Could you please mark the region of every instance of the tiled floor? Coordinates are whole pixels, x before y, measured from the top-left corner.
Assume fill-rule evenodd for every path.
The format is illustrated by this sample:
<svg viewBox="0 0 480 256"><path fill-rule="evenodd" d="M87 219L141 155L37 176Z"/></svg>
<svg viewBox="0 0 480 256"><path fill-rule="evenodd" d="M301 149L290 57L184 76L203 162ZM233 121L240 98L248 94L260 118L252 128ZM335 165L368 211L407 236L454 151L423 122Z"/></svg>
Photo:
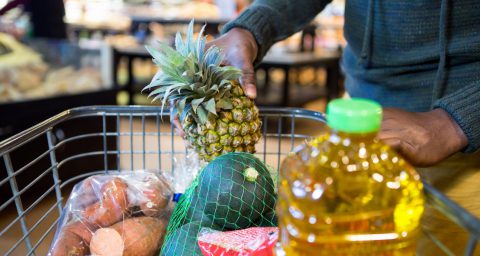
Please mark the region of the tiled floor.
<svg viewBox="0 0 480 256"><path fill-rule="evenodd" d="M5 255L23 236L20 224L16 224L0 237L0 254ZM55 196L51 196L41 201L42 202L25 216L26 224L30 229L34 224L37 221L55 204ZM39 224L29 235L32 247L42 238L42 237L59 216L58 211L54 210L52 213L47 215L46 219ZM6 211L2 212L0 220L0 226L2 229L18 217L17 213L15 209L9 209ZM46 255L49 245L55 231L54 229L44 238L45 242L40 242L36 250L37 254L35 255ZM18 244L20 245L9 255L24 255L28 252L25 241Z"/></svg>

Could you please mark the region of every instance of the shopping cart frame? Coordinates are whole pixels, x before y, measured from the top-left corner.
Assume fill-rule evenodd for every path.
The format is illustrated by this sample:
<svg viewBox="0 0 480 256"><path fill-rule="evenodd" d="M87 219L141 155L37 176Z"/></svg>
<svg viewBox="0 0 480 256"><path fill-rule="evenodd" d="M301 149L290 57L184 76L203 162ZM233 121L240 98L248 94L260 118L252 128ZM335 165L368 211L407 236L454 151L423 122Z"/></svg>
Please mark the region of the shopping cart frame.
<svg viewBox="0 0 480 256"><path fill-rule="evenodd" d="M107 137L120 136L119 127L119 120L126 117L129 121L130 129L131 150L123 153L131 155L131 167L133 167L133 154L143 154L143 166L145 166L145 155L149 153L169 154L173 157L177 153L185 154L185 150L174 150L174 131L173 126L169 132L170 140L163 143L171 143L171 151L160 151L160 142L158 152L148 152L145 148L145 122L147 116L155 119L159 138L160 134L159 123L164 119L168 119L169 114L168 110L161 112L160 108L152 106L91 106L71 109L63 112L5 140L0 143L0 156L6 168L7 176L0 181L0 186L9 184L13 196L0 206L0 213L11 204L14 204L18 215L12 223L0 230L0 238L16 223L20 224L23 235L4 255L10 255L20 244L24 243L29 255L34 255L35 251L56 226L58 219L46 230L43 236L39 238L35 244L31 243L30 233L55 210L61 215L64 202L61 189L67 185L93 174L118 171L119 167L119 155L123 152L107 149ZM18 188L16 178L19 174L28 168L41 158L50 158L50 167L40 175L52 174L54 184L47 192L55 193L56 203L38 220L28 229L26 222L26 213L34 206L40 202L40 200L35 201L31 206L25 209L20 196L30 188L28 187L41 178L39 177L23 189ZM103 151L93 152L86 152L61 161L57 161L55 150L61 145L73 140L82 138L81 134L76 137L58 141L52 131L54 127L68 120L94 116L101 118L102 122L102 132L83 136L100 136L103 141ZM266 140L261 154L264 158L269 154L278 154L277 171L280 164L280 138L291 138L290 151L295 145L296 139L309 139L309 136L295 134L295 125L298 119L304 119L324 123L326 117L321 113L304 109L288 108L261 108L260 114L264 124L263 129L263 138L272 137L278 137L278 152L267 152ZM464 255L472 255L480 238L480 220L468 212L427 183L424 186L428 203L455 223L469 232L470 236ZM85 173L64 181L59 179L58 168L63 162L82 157L88 156L90 154L104 154L104 169ZM48 150L21 168L15 169L10 158L10 153L37 138L44 136L48 143ZM143 143L143 149L139 152L133 149L133 135L142 137ZM106 122L108 116L117 119L116 132L107 131ZM453 255L433 234L427 234L432 241L448 255ZM108 154L117 154L117 170L109 170ZM275 118L277 125L277 133L267 130L267 123L269 118ZM134 118L140 120L143 131L133 133L132 123ZM291 132L284 135L283 130ZM45 192L39 199L46 196Z"/></svg>

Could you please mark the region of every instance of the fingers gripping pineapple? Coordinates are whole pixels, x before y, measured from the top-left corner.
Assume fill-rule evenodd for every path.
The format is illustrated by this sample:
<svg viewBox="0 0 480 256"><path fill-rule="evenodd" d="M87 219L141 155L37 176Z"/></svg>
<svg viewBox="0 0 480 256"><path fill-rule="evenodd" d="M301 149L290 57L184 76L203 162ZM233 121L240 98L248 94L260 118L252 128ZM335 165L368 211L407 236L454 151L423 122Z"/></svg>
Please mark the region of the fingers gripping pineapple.
<svg viewBox="0 0 480 256"><path fill-rule="evenodd" d="M258 109L252 100L245 96L244 92L238 81L241 73L239 69L229 66L220 66L222 59L220 49L214 46L205 51L206 37L203 36L204 26L195 41L193 37L193 21L189 24L185 41L178 32L175 41L176 50L162 43L158 50L146 47L154 59L154 63L159 67L159 71L153 78L151 82L145 89L152 89L150 95L154 100L162 100L162 108L169 102L174 102L172 108L172 115L178 114L183 129L190 144L204 160L209 161L222 154L229 152L246 152L255 153L255 144L260 138L261 130Z"/></svg>

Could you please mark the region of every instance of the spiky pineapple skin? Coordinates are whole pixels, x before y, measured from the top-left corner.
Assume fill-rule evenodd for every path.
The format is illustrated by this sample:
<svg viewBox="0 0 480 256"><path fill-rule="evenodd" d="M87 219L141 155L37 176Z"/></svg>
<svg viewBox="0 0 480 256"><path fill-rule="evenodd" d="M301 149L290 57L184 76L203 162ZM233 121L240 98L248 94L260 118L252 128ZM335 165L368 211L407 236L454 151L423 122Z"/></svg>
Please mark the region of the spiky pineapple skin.
<svg viewBox="0 0 480 256"><path fill-rule="evenodd" d="M190 112L182 122L182 127L190 144L203 160L210 161L216 157L229 152L244 152L255 153L255 145L261 137L261 121L259 118L259 111L252 100L245 96L243 90L237 81L231 81L230 99L233 103L233 109L228 110L222 109L205 124L198 124Z"/></svg>

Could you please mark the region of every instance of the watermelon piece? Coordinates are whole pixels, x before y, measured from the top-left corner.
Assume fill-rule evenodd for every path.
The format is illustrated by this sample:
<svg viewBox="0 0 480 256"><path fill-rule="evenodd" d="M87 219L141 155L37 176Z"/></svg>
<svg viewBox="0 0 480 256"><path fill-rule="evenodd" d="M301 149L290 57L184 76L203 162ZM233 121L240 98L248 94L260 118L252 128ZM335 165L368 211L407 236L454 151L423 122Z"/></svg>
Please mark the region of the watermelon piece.
<svg viewBox="0 0 480 256"><path fill-rule="evenodd" d="M225 230L235 230L244 229L257 226L273 226L274 212L276 201L275 186L270 173L264 163L252 154L246 153L229 153L218 157L207 165L200 174L192 202L196 202L193 206L195 207L194 211L189 211L186 216L194 221L203 219L195 218L195 210L198 208L202 208L202 214L207 216L218 226ZM273 212L266 220L265 217L270 212Z"/></svg>
<svg viewBox="0 0 480 256"><path fill-rule="evenodd" d="M274 247L278 239L278 228L274 227L253 227L246 229L223 232L210 229L202 229L199 234L198 239L198 244L204 256L274 256Z"/></svg>

